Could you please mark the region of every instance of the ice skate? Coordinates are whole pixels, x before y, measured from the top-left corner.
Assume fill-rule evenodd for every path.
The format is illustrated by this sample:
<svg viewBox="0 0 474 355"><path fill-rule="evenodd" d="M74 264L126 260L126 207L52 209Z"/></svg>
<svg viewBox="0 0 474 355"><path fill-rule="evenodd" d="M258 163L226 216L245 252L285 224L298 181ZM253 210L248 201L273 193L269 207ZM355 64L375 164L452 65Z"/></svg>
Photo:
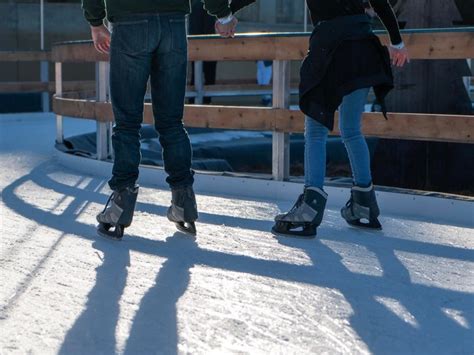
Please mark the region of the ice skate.
<svg viewBox="0 0 474 355"><path fill-rule="evenodd" d="M168 210L167 216L170 221L175 223L178 230L193 235L197 234L195 222L198 218L196 199L192 186L187 186L179 188L172 189L172 203Z"/></svg>
<svg viewBox="0 0 474 355"><path fill-rule="evenodd" d="M303 194L301 194L295 204L289 212L279 215L275 217L275 224L272 229L273 233L281 235L294 236L310 238L314 238L317 233L317 227L321 224L327 200L327 194L319 188L310 187L305 189Z"/></svg>
<svg viewBox="0 0 474 355"><path fill-rule="evenodd" d="M132 221L136 203L139 188L137 184L133 187L128 187L118 191L114 191L109 198L103 211L96 216L99 225L97 231L99 235L116 240L121 240L123 237L125 228L129 227Z"/></svg>
<svg viewBox="0 0 474 355"><path fill-rule="evenodd" d="M380 230L382 227L378 219L380 212L377 203L374 188L372 184L368 187L353 186L351 190L351 198L341 210L341 216L346 220L348 224L352 226Z"/></svg>

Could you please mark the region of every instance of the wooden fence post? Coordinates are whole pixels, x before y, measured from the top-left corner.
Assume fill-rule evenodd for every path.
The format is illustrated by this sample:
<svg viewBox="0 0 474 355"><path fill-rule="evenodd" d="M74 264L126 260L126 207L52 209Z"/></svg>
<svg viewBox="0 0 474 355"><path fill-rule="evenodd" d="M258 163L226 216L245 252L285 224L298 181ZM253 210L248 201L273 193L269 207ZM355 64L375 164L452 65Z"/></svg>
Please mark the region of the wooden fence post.
<svg viewBox="0 0 474 355"><path fill-rule="evenodd" d="M55 65L55 87L56 96L60 97L62 94L62 63L60 62L56 62ZM62 144L64 139L63 130L63 116L61 115L56 115L56 143L61 144Z"/></svg>
<svg viewBox="0 0 474 355"><path fill-rule="evenodd" d="M106 123L97 121L97 125L96 134L96 144L97 160L105 160L109 155L109 145L110 127L110 123ZM96 93L97 101L103 102L107 101L108 85L108 72L109 62L101 61L96 64Z"/></svg>
<svg viewBox="0 0 474 355"><path fill-rule="evenodd" d="M272 143L272 175L274 180L282 181L289 178L290 168L290 141L288 133L277 132L273 132ZM289 108L290 90L290 62L277 60L273 62L273 108Z"/></svg>

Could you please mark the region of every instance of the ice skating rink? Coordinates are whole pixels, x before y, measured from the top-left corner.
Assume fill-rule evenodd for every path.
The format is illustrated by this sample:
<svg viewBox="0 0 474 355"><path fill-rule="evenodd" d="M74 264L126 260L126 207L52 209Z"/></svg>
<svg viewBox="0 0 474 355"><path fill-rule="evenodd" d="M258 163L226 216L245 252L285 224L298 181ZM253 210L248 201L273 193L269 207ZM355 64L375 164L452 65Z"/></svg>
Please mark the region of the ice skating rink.
<svg viewBox="0 0 474 355"><path fill-rule="evenodd" d="M349 228L339 216L339 208L349 194L335 189L317 239L311 240L276 238L269 232L275 214L290 207L296 196L292 193L261 196L272 183L256 189L251 180L227 187L228 195L201 193L198 197L200 217L196 239L179 233L164 215L170 200L170 192L147 183L154 178L150 171L141 190L134 223L121 243L96 237L95 217L109 195L105 177L109 172L75 166L75 158L67 166L54 155L54 116L42 114L0 115L0 182L1 194L0 285L0 354L234 354L366 354L473 354L474 347L474 203L436 198L418 199L409 195L386 194L380 197L383 232L371 232ZM66 135L94 130L94 123L65 120ZM202 192L205 188L198 178L197 191ZM402 205L404 216L394 214Z"/></svg>

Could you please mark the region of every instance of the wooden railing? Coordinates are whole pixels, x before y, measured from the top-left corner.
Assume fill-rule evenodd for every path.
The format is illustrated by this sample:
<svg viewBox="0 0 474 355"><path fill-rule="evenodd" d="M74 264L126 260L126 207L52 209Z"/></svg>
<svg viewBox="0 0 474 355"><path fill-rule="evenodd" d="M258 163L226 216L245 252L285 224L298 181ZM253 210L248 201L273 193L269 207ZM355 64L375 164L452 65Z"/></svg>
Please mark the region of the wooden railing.
<svg viewBox="0 0 474 355"><path fill-rule="evenodd" d="M301 112L289 110L290 82L290 61L303 59L307 51L308 34L296 33L284 33L280 34L242 34L233 39L223 39L212 36L193 37L189 42L189 59L193 61L239 61L272 60L274 65L273 90L273 108L186 105L184 119L187 127L197 127L247 130L264 130L273 132L273 179L283 180L289 177L289 132L303 132L303 116ZM56 64L56 94L53 100L53 109L57 115L57 142L63 142L62 115L97 120L97 159L105 159L113 154L110 137L112 129L113 115L108 96L108 56L96 52L91 42L70 42L55 45L52 52L52 59ZM384 120L379 113L366 113L363 122L363 130L366 135L386 138L451 142L474 143L474 116L400 113L390 113L388 121ZM474 28L422 30L404 31L403 36L413 59L461 59L474 58ZM77 99L62 96L64 88L62 84L62 63L80 63L83 62L96 62L98 66L96 81L97 85L97 96L95 100ZM145 104L144 123L153 123L151 104ZM382 41L388 42L387 35L379 34ZM203 83L196 82L197 87Z"/></svg>
<svg viewBox="0 0 474 355"><path fill-rule="evenodd" d="M0 93L42 93L42 108L44 112L50 112L50 94L55 93L55 83L49 80L49 63L51 60L51 51L0 51L0 62L28 62L39 63L40 81L18 81L10 82L0 81ZM91 91L95 90L95 81L80 80L82 81L65 81L63 84L64 90L70 92L78 92Z"/></svg>
<svg viewBox="0 0 474 355"><path fill-rule="evenodd" d="M40 78L40 82L29 82L25 83L17 82L0 82L0 92L42 92L42 108L44 112L48 112L50 110L49 99L49 64L51 53L44 51L4 51L0 53L0 62L39 62Z"/></svg>
<svg viewBox="0 0 474 355"><path fill-rule="evenodd" d="M40 81L0 81L0 93L43 93L43 111L49 111L49 94L55 93L55 82L49 80L49 61L51 61L51 52L45 51L0 51L0 62L40 62ZM252 80L239 80L235 82L230 80L214 85L205 86L201 77L196 74L196 85L189 85L186 90L186 98L194 98L196 103L202 103L204 96L214 97L257 96L272 94L271 86L267 85L264 86L255 84ZM63 88L64 92L90 92L95 90L95 81L89 80L63 81ZM198 62L193 63L196 67L195 73L202 73L202 62ZM297 84L294 83L292 93L297 93Z"/></svg>

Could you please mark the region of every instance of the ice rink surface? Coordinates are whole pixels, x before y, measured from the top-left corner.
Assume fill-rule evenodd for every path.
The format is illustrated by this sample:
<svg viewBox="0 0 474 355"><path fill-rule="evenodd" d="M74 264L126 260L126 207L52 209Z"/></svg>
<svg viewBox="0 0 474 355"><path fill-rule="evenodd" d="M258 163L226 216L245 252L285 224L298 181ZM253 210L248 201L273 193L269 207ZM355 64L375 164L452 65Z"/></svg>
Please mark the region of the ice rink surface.
<svg viewBox="0 0 474 355"><path fill-rule="evenodd" d="M0 269L0 354L177 354L339 354L472 354L474 349L474 232L472 224L458 225L424 219L382 215L383 232L371 232L350 228L341 220L337 207L329 208L315 240L288 239L274 236L269 232L275 214L290 207L293 201L243 198L236 196L198 195L200 217L197 237L193 238L177 232L164 216L170 200L169 191L147 186L141 189L134 222L121 243L102 239L95 234L95 216L101 209L109 194L105 178L66 168L53 158L54 115L5 115L0 117L1 210ZM66 135L95 129L93 123L65 121Z"/></svg>

